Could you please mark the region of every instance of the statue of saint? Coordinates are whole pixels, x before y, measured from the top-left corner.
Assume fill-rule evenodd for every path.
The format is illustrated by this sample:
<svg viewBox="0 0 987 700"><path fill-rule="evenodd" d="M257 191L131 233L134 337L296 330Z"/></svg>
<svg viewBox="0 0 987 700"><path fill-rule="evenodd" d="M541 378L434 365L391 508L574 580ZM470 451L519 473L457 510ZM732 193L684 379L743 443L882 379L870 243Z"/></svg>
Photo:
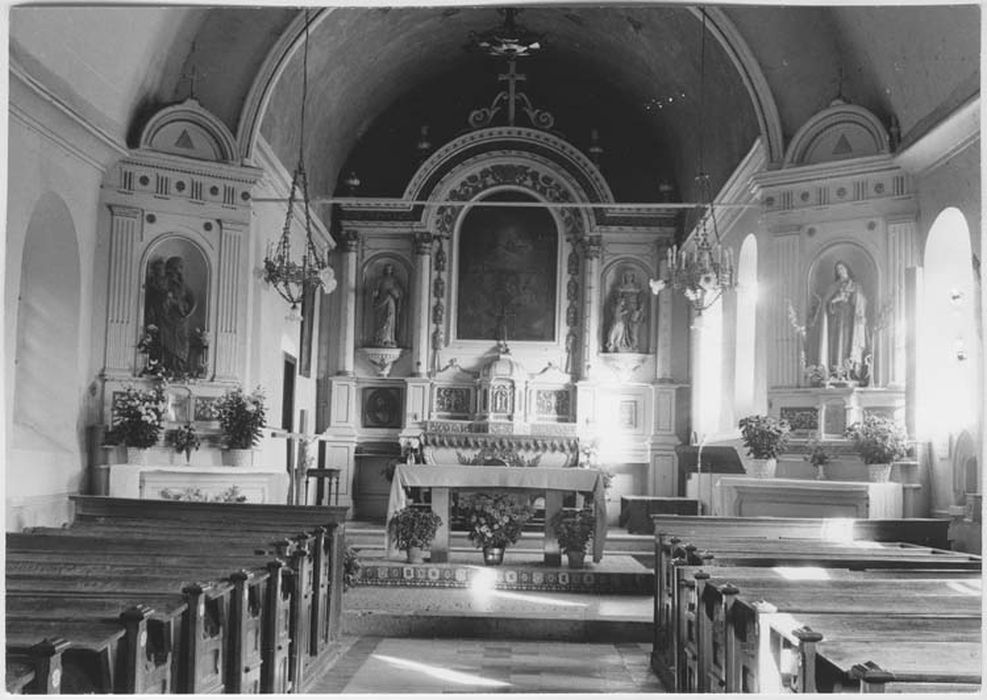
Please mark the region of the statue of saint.
<svg viewBox="0 0 987 700"><path fill-rule="evenodd" d="M184 260L179 256L172 256L166 261L164 267L164 290L159 302L159 308L155 310L159 328L161 344L161 362L165 369L178 373L186 373L189 369L189 318L196 309L196 300L191 288L186 285L184 279Z"/></svg>
<svg viewBox="0 0 987 700"><path fill-rule="evenodd" d="M375 324L374 329L373 343L374 347L397 347L396 332L398 324L403 291L400 283L394 275L394 266L388 262L383 268L382 274L373 293L374 320Z"/></svg>
<svg viewBox="0 0 987 700"><path fill-rule="evenodd" d="M622 276L621 284L616 291L613 315L606 345L607 350L612 353L629 353L638 352L639 328L643 319L643 312L640 299L641 289L632 271L625 271Z"/></svg>
<svg viewBox="0 0 987 700"><path fill-rule="evenodd" d="M816 311L813 325L820 322L818 334L818 364L826 366L831 376L850 379L860 379L864 370L866 339L866 298L847 264L838 260L834 267L834 280L827 288Z"/></svg>

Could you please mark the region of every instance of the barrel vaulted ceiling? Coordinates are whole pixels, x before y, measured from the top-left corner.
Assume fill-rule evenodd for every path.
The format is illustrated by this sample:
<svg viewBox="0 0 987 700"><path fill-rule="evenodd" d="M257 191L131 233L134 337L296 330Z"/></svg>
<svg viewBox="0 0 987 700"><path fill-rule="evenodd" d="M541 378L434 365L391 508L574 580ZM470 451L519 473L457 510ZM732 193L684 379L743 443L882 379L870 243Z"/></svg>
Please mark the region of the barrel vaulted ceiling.
<svg viewBox="0 0 987 700"><path fill-rule="evenodd" d="M705 162L716 187L722 184L760 135L776 161L799 126L838 96L872 110L885 124L897 117L905 143L919 136L979 91L980 10L978 5L942 6L807 7L726 5L710 8L705 77ZM277 7L134 7L14 8L11 20L11 58L103 128L132 145L141 125L156 108L188 97L194 67L196 98L238 134L245 157L250 155L254 136L261 133L290 170L298 149L302 10ZM429 124L436 145L465 128L469 109L487 105L498 88L495 77L504 65L463 51L469 33L494 27L502 22L493 5L468 7L312 9L306 161L315 195L332 195L342 174L356 168L370 194L396 195L413 167L413 148L420 125ZM545 36L545 51L520 66L529 78L524 87L537 106L553 112L558 132L585 149L591 128L599 129L604 169L619 200L654 200L657 180L670 180L687 199L696 168L699 142L700 14L690 5L546 5L524 8L519 23Z"/></svg>

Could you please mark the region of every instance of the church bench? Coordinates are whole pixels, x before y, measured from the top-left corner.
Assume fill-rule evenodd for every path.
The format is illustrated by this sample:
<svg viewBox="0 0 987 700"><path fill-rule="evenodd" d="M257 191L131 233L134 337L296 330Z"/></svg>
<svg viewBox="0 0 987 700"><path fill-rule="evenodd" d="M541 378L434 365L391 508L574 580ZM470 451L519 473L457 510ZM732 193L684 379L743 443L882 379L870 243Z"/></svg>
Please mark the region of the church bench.
<svg viewBox="0 0 987 700"><path fill-rule="evenodd" d="M758 606L761 624L756 634L767 638L757 649L744 643L754 631L751 619L744 619L750 608L741 605L732 613L730 622L735 653L731 655L731 670L727 677L727 692L750 692L771 693L787 691L810 692L847 690L866 680L870 692L880 691L880 685L890 681L885 674L890 671L898 686L916 682L979 683L979 649L971 656L971 645L980 646L982 631L981 618L907 617L864 615L771 613L771 604L763 603ZM923 644L920 659L907 660L908 652ZM884 672L878 673L875 664Z"/></svg>
<svg viewBox="0 0 987 700"><path fill-rule="evenodd" d="M787 613L796 618L803 614L836 613L846 615L872 616L877 615L899 619L906 628L911 618L935 616L942 618L980 618L981 592L979 578L972 578L957 586L934 580L899 579L808 581L770 581L732 576L728 578L708 578L696 574L693 637L683 644L681 681L687 685L695 682L699 690L721 691L731 685L739 688L742 682L739 668L758 669L756 657L744 667L743 654L757 655L757 645L747 642L754 639L760 611L765 609L772 614Z"/></svg>
<svg viewBox="0 0 987 700"><path fill-rule="evenodd" d="M182 593L187 604L179 634L174 637L177 662L173 676L174 687L180 691L201 693L221 692L224 687L224 654L230 627L230 599L235 585L229 582L191 583L185 584L167 576L155 576L131 574L108 580L103 576L74 573L69 569L53 570L49 573L26 575L11 574L6 577L7 592L30 594L39 597L109 598L113 596L130 600L139 600L146 597Z"/></svg>
<svg viewBox="0 0 987 700"><path fill-rule="evenodd" d="M68 645L68 641L56 636L43 639L37 643L19 650L11 648L9 643L5 645L5 653L6 679L5 688L9 693L28 694L61 694L62 668L62 656Z"/></svg>
<svg viewBox="0 0 987 700"><path fill-rule="evenodd" d="M771 539L864 540L883 542L903 542L944 549L949 547L948 532L949 520L932 518L882 519L754 517L691 516L679 515L653 515L651 519L655 535L672 535L689 538L708 536L758 537Z"/></svg>

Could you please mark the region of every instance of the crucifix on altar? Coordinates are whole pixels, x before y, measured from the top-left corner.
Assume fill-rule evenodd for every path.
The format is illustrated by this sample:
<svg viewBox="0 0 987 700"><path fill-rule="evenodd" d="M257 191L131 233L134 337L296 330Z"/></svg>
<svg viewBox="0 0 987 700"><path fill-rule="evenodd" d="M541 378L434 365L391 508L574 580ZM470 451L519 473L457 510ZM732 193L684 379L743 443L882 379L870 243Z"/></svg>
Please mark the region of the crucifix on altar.
<svg viewBox="0 0 987 700"><path fill-rule="evenodd" d="M307 419L307 412L303 410L300 416L300 431L294 432L283 429L273 429L269 432L271 437L287 439L294 447L291 452L295 458L288 463L289 483L287 499L287 505L306 505L308 501L308 484L311 479L316 479L319 486L316 499L318 505L330 505L335 493L334 503L338 506L341 469L316 468L317 450L317 443L328 439L325 435L304 432Z"/></svg>

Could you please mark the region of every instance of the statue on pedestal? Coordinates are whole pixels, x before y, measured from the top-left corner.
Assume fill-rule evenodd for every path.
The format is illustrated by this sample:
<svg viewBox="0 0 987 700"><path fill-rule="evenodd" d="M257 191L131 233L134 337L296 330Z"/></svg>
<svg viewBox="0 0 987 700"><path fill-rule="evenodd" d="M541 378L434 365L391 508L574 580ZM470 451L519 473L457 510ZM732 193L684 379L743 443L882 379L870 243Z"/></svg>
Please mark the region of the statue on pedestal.
<svg viewBox="0 0 987 700"><path fill-rule="evenodd" d="M608 334L608 339L606 345L607 351L613 353L634 353L639 352L639 329L643 320L643 310L641 306L641 288L632 271L625 271L615 295L613 316Z"/></svg>
<svg viewBox="0 0 987 700"><path fill-rule="evenodd" d="M867 299L847 264L842 260L835 262L833 282L826 289L816 309L812 325L818 324L818 364L829 369L830 376L842 380L859 380L865 373L865 355L867 339Z"/></svg>
<svg viewBox="0 0 987 700"><path fill-rule="evenodd" d="M388 263L383 266L382 274L376 285L373 295L374 323L373 347L397 347L396 334L399 321L403 291L401 284L394 274L394 266Z"/></svg>
<svg viewBox="0 0 987 700"><path fill-rule="evenodd" d="M184 260L179 256L173 256L165 260L158 257L149 263L145 286L145 333L152 341L147 344L149 359L158 361L164 370L179 375L198 373L198 357L195 363L190 363L190 341L189 320L198 305L195 295L184 279Z"/></svg>

